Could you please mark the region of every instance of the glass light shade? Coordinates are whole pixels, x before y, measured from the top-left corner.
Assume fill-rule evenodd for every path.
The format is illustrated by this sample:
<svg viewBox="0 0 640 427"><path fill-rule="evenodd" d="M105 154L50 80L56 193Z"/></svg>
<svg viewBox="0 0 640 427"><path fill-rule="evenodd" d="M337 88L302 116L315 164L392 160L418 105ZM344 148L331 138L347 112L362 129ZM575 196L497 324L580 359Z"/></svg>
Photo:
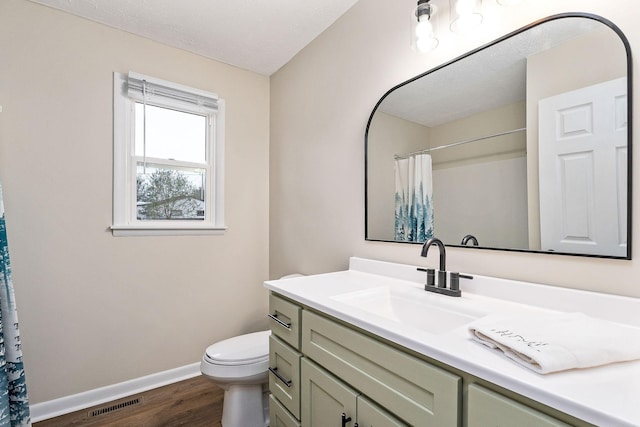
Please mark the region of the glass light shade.
<svg viewBox="0 0 640 427"><path fill-rule="evenodd" d="M503 6L511 6L519 4L523 2L523 0L497 0L497 3Z"/></svg>
<svg viewBox="0 0 640 427"><path fill-rule="evenodd" d="M450 0L450 29L455 33L464 33L468 32L482 23L483 17L481 11L481 0Z"/></svg>
<svg viewBox="0 0 640 427"><path fill-rule="evenodd" d="M438 40L435 36L436 32L436 19L434 19L435 7L427 2L423 1L419 1L417 6L414 10L411 17L412 38L411 41L412 47L417 51L421 53L425 53L435 48L439 44Z"/></svg>

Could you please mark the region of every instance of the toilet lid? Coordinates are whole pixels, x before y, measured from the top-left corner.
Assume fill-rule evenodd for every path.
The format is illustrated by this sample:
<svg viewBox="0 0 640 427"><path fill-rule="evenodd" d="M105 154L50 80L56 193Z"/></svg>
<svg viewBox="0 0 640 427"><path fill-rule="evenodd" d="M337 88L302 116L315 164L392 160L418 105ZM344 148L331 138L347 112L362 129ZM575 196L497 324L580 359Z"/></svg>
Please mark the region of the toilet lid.
<svg viewBox="0 0 640 427"><path fill-rule="evenodd" d="M208 347L205 354L211 363L229 365L241 365L261 362L269 359L269 337L272 331L268 330L238 336L218 342Z"/></svg>

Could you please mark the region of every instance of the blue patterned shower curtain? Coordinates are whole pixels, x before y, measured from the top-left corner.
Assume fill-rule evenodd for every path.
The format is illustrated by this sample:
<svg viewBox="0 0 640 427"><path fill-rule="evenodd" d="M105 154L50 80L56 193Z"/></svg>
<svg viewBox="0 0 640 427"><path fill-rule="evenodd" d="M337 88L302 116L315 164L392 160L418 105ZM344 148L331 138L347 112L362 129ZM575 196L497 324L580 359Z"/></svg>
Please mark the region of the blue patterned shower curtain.
<svg viewBox="0 0 640 427"><path fill-rule="evenodd" d="M423 242L433 236L434 217L432 201L432 167L431 156L427 154L420 154L395 160L395 241Z"/></svg>
<svg viewBox="0 0 640 427"><path fill-rule="evenodd" d="M31 426L30 415L23 365L18 322L7 241L6 227L2 194L2 186L0 182L0 427L9 426Z"/></svg>

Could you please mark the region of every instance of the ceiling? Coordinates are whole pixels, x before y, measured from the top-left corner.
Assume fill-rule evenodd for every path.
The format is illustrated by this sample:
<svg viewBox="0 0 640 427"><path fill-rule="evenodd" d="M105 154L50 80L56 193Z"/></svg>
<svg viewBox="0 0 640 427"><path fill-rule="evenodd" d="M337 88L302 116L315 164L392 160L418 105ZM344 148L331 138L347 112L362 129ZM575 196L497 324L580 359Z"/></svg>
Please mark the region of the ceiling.
<svg viewBox="0 0 640 427"><path fill-rule="evenodd" d="M317 1L281 0L257 1L251 0L30 0L36 3L48 6L175 47L267 76L273 74L349 9L358 0L325 0Z"/></svg>

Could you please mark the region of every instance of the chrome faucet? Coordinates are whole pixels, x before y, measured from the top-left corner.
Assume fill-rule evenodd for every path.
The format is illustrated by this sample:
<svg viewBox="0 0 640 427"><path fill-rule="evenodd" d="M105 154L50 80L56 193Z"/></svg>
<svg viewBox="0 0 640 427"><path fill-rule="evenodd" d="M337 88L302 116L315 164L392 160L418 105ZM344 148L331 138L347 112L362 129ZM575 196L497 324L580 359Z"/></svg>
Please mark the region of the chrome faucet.
<svg viewBox="0 0 640 427"><path fill-rule="evenodd" d="M423 245L421 253L421 257L427 257L429 248L434 245L438 246L439 250L439 267L437 277L437 285L435 278L435 269L429 269L417 268L421 271L426 271L427 275L425 290L446 295L459 297L461 294L459 287L459 278L473 279L473 277L468 275L464 275L457 272L451 272L450 275L451 282L449 287L447 287L446 254L445 246L441 240L437 238L429 238Z"/></svg>

